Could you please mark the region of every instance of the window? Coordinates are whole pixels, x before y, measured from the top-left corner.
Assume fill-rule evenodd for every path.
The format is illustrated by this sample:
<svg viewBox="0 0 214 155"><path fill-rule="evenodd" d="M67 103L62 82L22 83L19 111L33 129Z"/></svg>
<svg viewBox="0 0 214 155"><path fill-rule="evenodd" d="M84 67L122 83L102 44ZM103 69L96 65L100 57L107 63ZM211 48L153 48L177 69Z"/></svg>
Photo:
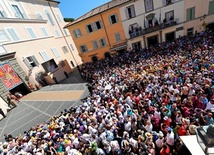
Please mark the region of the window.
<svg viewBox="0 0 214 155"><path fill-rule="evenodd" d="M19 18L24 18L24 16L21 12L18 6L16 5L12 5L13 8L15 12L15 16Z"/></svg>
<svg viewBox="0 0 214 155"><path fill-rule="evenodd" d="M4 46L0 45L0 55L3 54L7 53L6 48L5 50Z"/></svg>
<svg viewBox="0 0 214 155"><path fill-rule="evenodd" d="M97 49L98 48L98 44L97 41L93 41L93 43L92 41L94 49Z"/></svg>
<svg viewBox="0 0 214 155"><path fill-rule="evenodd" d="M172 4L172 1L174 0L163 0L163 4L164 6L167 5Z"/></svg>
<svg viewBox="0 0 214 155"><path fill-rule="evenodd" d="M62 19L60 15L58 14L56 14L57 20L60 22L62 22Z"/></svg>
<svg viewBox="0 0 214 155"><path fill-rule="evenodd" d="M154 10L153 5L153 0L147 0L143 1L145 2L145 10L146 12L153 11Z"/></svg>
<svg viewBox="0 0 214 155"><path fill-rule="evenodd" d="M116 14L109 16L109 20L110 24L114 24L118 22L118 18L117 14Z"/></svg>
<svg viewBox="0 0 214 155"><path fill-rule="evenodd" d="M19 41L20 39L17 34L13 28L8 28L6 29L9 34L11 37L13 41Z"/></svg>
<svg viewBox="0 0 214 155"><path fill-rule="evenodd" d="M63 29L65 36L69 35L69 34L67 29Z"/></svg>
<svg viewBox="0 0 214 155"><path fill-rule="evenodd" d="M81 45L80 47L80 51L83 52L83 53L88 51L87 46L85 45Z"/></svg>
<svg viewBox="0 0 214 155"><path fill-rule="evenodd" d="M90 33L94 31L93 25L91 24L87 25L86 24L86 29L88 33Z"/></svg>
<svg viewBox="0 0 214 155"><path fill-rule="evenodd" d="M96 21L95 24L97 30L101 29L102 28L102 24L101 21Z"/></svg>
<svg viewBox="0 0 214 155"><path fill-rule="evenodd" d="M117 42L122 40L121 39L120 33L116 33L115 36Z"/></svg>
<svg viewBox="0 0 214 155"><path fill-rule="evenodd" d="M58 30L55 30L55 33L57 37L60 37L60 34Z"/></svg>
<svg viewBox="0 0 214 155"><path fill-rule="evenodd" d="M76 29L74 30L73 31L74 37L77 38L81 36L82 36L82 34L80 30L81 29Z"/></svg>
<svg viewBox="0 0 214 155"><path fill-rule="evenodd" d="M174 21L174 11L170 11L165 13L165 18L167 23L165 24L172 24Z"/></svg>
<svg viewBox="0 0 214 155"><path fill-rule="evenodd" d="M51 24L51 25L55 25L54 21L50 13L46 10L45 12L47 16L48 20Z"/></svg>
<svg viewBox="0 0 214 155"><path fill-rule="evenodd" d="M187 28L187 35L192 35L193 33L194 28L193 30L193 28L189 28L188 30Z"/></svg>
<svg viewBox="0 0 214 155"><path fill-rule="evenodd" d="M71 49L74 50L74 48L72 44L70 44Z"/></svg>
<svg viewBox="0 0 214 155"><path fill-rule="evenodd" d="M64 54L69 52L67 46L63 46L62 49L64 53Z"/></svg>
<svg viewBox="0 0 214 155"><path fill-rule="evenodd" d="M36 38L36 36L32 29L33 28L26 28L27 31L31 38L34 38L32 39Z"/></svg>
<svg viewBox="0 0 214 155"><path fill-rule="evenodd" d="M50 59L48 55L45 51L41 51L43 52L40 52L40 54L42 57L44 61L46 61L50 60Z"/></svg>
<svg viewBox="0 0 214 155"><path fill-rule="evenodd" d="M214 1L210 1L209 3L209 7L208 14L211 15L209 14L214 14Z"/></svg>
<svg viewBox="0 0 214 155"><path fill-rule="evenodd" d="M101 47L106 46L106 42L104 38L102 39L100 39L100 45Z"/></svg>
<svg viewBox="0 0 214 155"><path fill-rule="evenodd" d="M36 58L34 57L36 56L29 56L25 58L23 59L25 60L23 60L25 64L26 64L28 68L32 68L38 66L39 64Z"/></svg>
<svg viewBox="0 0 214 155"><path fill-rule="evenodd" d="M9 39L5 32L3 31L5 30L0 30L0 42L10 41L9 40Z"/></svg>
<svg viewBox="0 0 214 155"><path fill-rule="evenodd" d="M135 13L134 5L132 5L130 6L125 9L127 19L128 19L132 18L136 16Z"/></svg>
<svg viewBox="0 0 214 155"><path fill-rule="evenodd" d="M43 34L43 36L48 36L47 30L43 27L41 27L41 30Z"/></svg>
<svg viewBox="0 0 214 155"><path fill-rule="evenodd" d="M53 48L51 49L55 57L58 58L60 57L60 55L57 49L55 48Z"/></svg>
<svg viewBox="0 0 214 155"><path fill-rule="evenodd" d="M191 7L193 8L188 8L186 12L186 20L189 21L194 19L195 17L195 7Z"/></svg>
<svg viewBox="0 0 214 155"><path fill-rule="evenodd" d="M4 17L4 15L2 11L0 11L0 17Z"/></svg>

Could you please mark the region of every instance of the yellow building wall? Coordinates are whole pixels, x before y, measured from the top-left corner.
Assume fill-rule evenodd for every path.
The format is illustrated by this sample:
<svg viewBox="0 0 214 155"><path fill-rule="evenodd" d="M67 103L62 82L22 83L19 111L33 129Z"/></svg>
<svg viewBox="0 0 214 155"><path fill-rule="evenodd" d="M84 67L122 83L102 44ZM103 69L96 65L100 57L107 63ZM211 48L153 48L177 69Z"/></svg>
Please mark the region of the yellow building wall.
<svg viewBox="0 0 214 155"><path fill-rule="evenodd" d="M79 52L80 57L81 57L83 62L90 62L92 61L92 57L95 56L99 59L103 59L104 58L104 54L107 52L111 53L109 49L114 45L124 42L126 39L123 27L119 10L119 8L113 8L100 14L91 17L73 25L69 26L68 28L76 46ZM86 25L93 23L97 21L101 21L102 23L102 29L96 30L90 33L88 33L86 29ZM114 24L110 24L109 20L109 16L114 14L117 14L118 18L118 22ZM77 28L81 30L82 36L76 39L73 33L73 30L77 29ZM88 51L83 53L79 50L81 45L86 45L88 50ZM99 40L103 38L105 38L106 43L107 45L103 47L100 47L100 43ZM120 33L121 41L116 42L115 34L119 32ZM98 44L98 48L94 49L93 45L93 41L94 41L96 40Z"/></svg>

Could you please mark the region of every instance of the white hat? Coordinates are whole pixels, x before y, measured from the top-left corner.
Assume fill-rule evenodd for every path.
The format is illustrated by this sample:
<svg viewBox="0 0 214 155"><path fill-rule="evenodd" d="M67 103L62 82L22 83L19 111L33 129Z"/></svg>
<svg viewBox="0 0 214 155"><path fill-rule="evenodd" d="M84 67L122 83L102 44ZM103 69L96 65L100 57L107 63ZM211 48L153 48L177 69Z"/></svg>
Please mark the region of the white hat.
<svg viewBox="0 0 214 155"><path fill-rule="evenodd" d="M159 131L158 136L163 137L164 135L162 131Z"/></svg>
<svg viewBox="0 0 214 155"><path fill-rule="evenodd" d="M164 118L162 119L167 120L168 118L168 116L164 116Z"/></svg>

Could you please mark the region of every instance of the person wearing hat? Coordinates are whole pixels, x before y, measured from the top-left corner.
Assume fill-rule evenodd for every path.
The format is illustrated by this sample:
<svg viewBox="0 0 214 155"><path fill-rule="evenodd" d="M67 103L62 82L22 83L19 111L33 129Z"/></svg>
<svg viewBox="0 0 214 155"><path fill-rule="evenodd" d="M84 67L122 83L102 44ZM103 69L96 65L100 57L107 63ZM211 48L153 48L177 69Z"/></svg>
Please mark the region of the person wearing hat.
<svg viewBox="0 0 214 155"><path fill-rule="evenodd" d="M157 151L158 153L161 149L164 143L164 135L162 131L159 131L158 135L158 139L155 141L156 149L157 147Z"/></svg>

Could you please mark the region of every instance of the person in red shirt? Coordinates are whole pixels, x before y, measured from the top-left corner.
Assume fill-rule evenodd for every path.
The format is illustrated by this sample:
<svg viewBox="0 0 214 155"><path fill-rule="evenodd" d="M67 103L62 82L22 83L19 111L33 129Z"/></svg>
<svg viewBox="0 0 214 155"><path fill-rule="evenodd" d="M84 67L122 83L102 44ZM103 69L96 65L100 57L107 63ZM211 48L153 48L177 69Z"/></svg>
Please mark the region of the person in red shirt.
<svg viewBox="0 0 214 155"><path fill-rule="evenodd" d="M163 146L161 150L160 151L160 155L169 155L170 153L170 148L165 144L163 144Z"/></svg>
<svg viewBox="0 0 214 155"><path fill-rule="evenodd" d="M187 131L186 130L182 124L178 124L179 127L178 128L177 132L179 136L183 136L186 135Z"/></svg>

